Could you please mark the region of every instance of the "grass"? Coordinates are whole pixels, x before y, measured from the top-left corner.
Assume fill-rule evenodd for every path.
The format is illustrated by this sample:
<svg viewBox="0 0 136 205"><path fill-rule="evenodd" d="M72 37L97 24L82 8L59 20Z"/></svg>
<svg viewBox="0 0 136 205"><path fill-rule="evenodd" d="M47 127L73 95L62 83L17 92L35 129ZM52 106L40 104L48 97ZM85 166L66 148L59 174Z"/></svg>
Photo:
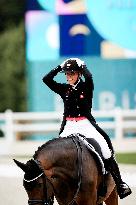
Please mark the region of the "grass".
<svg viewBox="0 0 136 205"><path fill-rule="evenodd" d="M118 163L129 164L135 164L136 166L136 152L132 153L118 153L116 154L116 158Z"/></svg>

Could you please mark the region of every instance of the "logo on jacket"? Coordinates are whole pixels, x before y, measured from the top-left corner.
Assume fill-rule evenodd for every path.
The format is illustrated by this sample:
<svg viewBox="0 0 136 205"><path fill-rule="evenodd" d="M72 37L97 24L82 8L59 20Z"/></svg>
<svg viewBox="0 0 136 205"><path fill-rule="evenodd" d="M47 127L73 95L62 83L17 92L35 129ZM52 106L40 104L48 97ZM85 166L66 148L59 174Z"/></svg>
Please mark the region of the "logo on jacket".
<svg viewBox="0 0 136 205"><path fill-rule="evenodd" d="M82 93L80 96L81 99L85 97L84 96Z"/></svg>

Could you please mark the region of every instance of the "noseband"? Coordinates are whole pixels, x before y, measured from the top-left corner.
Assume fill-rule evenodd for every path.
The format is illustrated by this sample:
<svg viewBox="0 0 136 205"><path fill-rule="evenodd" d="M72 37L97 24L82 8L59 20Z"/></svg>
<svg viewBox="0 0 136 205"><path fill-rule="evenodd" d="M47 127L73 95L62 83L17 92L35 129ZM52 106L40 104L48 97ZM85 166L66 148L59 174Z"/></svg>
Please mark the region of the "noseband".
<svg viewBox="0 0 136 205"><path fill-rule="evenodd" d="M50 203L45 200L38 200L34 199L36 200L28 200L28 204L31 205L41 204L44 205L49 205Z"/></svg>
<svg viewBox="0 0 136 205"><path fill-rule="evenodd" d="M43 199L29 199L28 201L28 205L34 205L38 204L45 205L53 205L54 201L54 200L51 196L48 200L47 191L47 187L45 182L45 184L43 183L45 190L45 197L46 199L41 200ZM38 176L30 180L28 180L24 178L24 181L28 183L32 182L36 180L41 177L45 177L47 179L46 175L45 175L43 171L42 173L38 175ZM39 166L39 161L35 160L34 160L38 166Z"/></svg>

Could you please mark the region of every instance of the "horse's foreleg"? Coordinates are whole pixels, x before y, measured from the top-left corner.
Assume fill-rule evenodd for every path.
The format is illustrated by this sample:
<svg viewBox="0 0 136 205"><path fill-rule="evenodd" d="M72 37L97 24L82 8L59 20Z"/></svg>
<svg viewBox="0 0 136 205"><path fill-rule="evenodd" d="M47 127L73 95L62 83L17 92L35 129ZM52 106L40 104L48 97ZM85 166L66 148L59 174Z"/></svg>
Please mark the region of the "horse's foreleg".
<svg viewBox="0 0 136 205"><path fill-rule="evenodd" d="M118 205L118 196L116 188L115 187L109 196L105 201L105 204L108 205Z"/></svg>

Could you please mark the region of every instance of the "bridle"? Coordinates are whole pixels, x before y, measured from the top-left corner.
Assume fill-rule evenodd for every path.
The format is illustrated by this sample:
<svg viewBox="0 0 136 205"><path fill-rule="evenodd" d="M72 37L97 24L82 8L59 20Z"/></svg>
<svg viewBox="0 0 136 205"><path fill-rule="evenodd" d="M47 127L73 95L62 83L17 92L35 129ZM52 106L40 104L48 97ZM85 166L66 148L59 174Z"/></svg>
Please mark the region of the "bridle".
<svg viewBox="0 0 136 205"><path fill-rule="evenodd" d="M77 196L79 192L81 186L82 174L82 156L81 154L82 150L80 144L79 138L75 135L74 134L69 137L71 137L73 141L76 146L77 152L77 161L78 169L77 167L78 171L78 182L77 189L75 193L73 199L66 205L72 205L74 203ZM34 205L38 204L45 205L53 205L54 201L54 197L52 197L48 198L47 187L47 183L44 184L43 182L44 187L45 191L45 199L41 200L43 199L29 199L28 201L28 205ZM30 180L26 180L24 177L24 181L28 183L29 183L34 181L41 177L45 177L45 182L46 182L47 179L53 188L54 189L53 185L47 177L43 171L41 171L43 172L36 177ZM38 160L34 160L39 167L40 162Z"/></svg>
<svg viewBox="0 0 136 205"><path fill-rule="evenodd" d="M46 176L44 172L41 172L38 176L32 179L28 180L24 178L24 181L28 183L35 181L40 178L40 177L45 178L45 183L43 183L43 188L45 191L45 199L29 199L28 201L28 205L34 205L38 204L45 205L53 205L54 201L54 199L55 198L51 197L48 198L47 190L47 186L46 182L47 178L49 180ZM39 162L38 160L34 160L37 165L39 166ZM50 180L49 182L51 183Z"/></svg>
<svg viewBox="0 0 136 205"><path fill-rule="evenodd" d="M38 200L34 199L32 200L28 200L28 204L30 205L34 205L38 204L47 205L50 203L46 202L46 200L40 200L36 199Z"/></svg>

